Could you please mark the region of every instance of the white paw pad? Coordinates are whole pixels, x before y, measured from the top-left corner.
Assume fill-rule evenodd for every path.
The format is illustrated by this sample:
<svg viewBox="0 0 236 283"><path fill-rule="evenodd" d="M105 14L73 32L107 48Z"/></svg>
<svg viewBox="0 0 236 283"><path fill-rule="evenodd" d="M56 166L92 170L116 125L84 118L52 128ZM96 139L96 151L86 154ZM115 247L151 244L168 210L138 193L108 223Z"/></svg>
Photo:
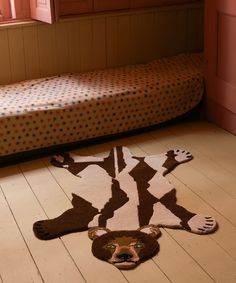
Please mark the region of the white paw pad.
<svg viewBox="0 0 236 283"><path fill-rule="evenodd" d="M188 224L190 228L193 233L202 234L206 234L211 232L215 230L217 225L216 221L213 217L205 215L199 214L198 214L194 216L188 221Z"/></svg>
<svg viewBox="0 0 236 283"><path fill-rule="evenodd" d="M180 163L190 160L193 158L190 152L189 152L185 150L180 149L176 149L174 150L175 160L178 161Z"/></svg>
<svg viewBox="0 0 236 283"><path fill-rule="evenodd" d="M56 155L52 158L54 158L54 160L59 161L57 162L63 163L65 158L63 156L59 155Z"/></svg>

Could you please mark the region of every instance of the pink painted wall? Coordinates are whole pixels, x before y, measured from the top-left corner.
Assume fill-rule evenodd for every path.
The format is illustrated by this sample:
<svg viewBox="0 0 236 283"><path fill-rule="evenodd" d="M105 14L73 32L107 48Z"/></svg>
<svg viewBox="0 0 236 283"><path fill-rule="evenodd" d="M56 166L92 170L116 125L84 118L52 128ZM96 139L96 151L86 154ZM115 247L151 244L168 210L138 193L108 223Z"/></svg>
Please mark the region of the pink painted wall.
<svg viewBox="0 0 236 283"><path fill-rule="evenodd" d="M205 52L206 74L207 97L206 112L208 119L216 123L225 129L236 135L236 55L235 49L236 43L236 38L235 34L236 26L236 0L205 0Z"/></svg>

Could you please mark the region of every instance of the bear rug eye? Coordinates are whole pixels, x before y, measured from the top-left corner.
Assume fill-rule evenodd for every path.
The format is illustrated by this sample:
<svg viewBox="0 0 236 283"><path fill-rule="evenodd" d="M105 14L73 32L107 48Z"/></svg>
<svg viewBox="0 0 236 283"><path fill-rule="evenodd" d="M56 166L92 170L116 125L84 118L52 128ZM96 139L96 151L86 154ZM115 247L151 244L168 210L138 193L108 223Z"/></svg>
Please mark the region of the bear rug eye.
<svg viewBox="0 0 236 283"><path fill-rule="evenodd" d="M134 268L144 261L156 255L159 250L158 238L161 234L159 227L179 229L198 234L206 234L214 232L217 228L216 220L211 216L192 212L177 204L176 190L166 177L167 173L171 172L179 164L190 161L193 157L189 151L180 149L172 149L160 154L140 157L135 156L125 147L119 146L112 149L106 157L84 156L77 156L67 153L63 153L52 158L51 163L60 170L65 170L69 180L72 173L78 182L72 195L72 207L54 219L41 220L34 223L33 230L36 237L42 240L50 240L70 233L88 230L88 235L92 242L92 252L95 257L107 262L120 269L129 269Z"/></svg>
<svg viewBox="0 0 236 283"><path fill-rule="evenodd" d="M144 245L141 243L137 243L133 245L135 248L139 249L144 248Z"/></svg>
<svg viewBox="0 0 236 283"><path fill-rule="evenodd" d="M105 246L105 249L112 250L116 249L116 246L113 244L109 244Z"/></svg>

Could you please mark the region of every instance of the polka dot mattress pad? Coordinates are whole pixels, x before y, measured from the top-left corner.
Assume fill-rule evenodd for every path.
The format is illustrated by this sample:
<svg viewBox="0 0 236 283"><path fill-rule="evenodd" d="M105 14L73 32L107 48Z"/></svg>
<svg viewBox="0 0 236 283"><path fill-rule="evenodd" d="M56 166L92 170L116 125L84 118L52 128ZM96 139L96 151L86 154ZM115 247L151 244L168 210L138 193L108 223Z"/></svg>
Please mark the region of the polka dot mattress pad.
<svg viewBox="0 0 236 283"><path fill-rule="evenodd" d="M26 81L0 87L0 156L63 144L127 131L160 123L176 117L192 109L200 102L203 92L203 61L202 54L183 54L177 56L155 60L149 63L73 74L68 74Z"/></svg>

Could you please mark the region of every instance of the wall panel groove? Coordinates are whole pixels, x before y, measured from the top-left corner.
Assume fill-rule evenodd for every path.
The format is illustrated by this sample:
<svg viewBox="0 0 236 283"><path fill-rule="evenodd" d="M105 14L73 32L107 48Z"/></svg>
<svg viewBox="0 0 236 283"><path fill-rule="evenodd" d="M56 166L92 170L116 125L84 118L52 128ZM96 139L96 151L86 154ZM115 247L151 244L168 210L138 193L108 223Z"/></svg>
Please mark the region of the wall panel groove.
<svg viewBox="0 0 236 283"><path fill-rule="evenodd" d="M39 57L38 38L37 31L36 27L25 27L23 30L24 51L25 57L26 78L29 79L37 78L40 76L39 61Z"/></svg>
<svg viewBox="0 0 236 283"><path fill-rule="evenodd" d="M11 76L12 81L20 81L26 79L26 68L25 59L24 44L23 37L22 28L17 28L9 30L8 31L9 48L10 58L10 62L11 70L12 78Z"/></svg>
<svg viewBox="0 0 236 283"><path fill-rule="evenodd" d="M0 30L0 66L1 64L0 71L0 83L5 84L12 82L11 75L10 54L9 49L8 30Z"/></svg>

